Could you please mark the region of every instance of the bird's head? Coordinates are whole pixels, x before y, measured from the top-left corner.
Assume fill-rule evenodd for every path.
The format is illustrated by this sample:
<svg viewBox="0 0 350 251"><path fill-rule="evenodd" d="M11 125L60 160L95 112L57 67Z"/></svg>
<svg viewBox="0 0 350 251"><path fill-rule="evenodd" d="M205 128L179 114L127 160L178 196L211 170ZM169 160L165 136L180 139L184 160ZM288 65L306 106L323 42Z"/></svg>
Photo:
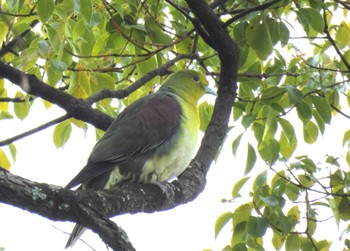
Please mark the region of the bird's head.
<svg viewBox="0 0 350 251"><path fill-rule="evenodd" d="M208 86L208 82L204 74L198 72L193 70L181 70L170 75L165 81L159 90L159 91L164 92L169 92L174 94L188 101L190 100L197 103L200 98L206 93L211 94L215 94Z"/></svg>

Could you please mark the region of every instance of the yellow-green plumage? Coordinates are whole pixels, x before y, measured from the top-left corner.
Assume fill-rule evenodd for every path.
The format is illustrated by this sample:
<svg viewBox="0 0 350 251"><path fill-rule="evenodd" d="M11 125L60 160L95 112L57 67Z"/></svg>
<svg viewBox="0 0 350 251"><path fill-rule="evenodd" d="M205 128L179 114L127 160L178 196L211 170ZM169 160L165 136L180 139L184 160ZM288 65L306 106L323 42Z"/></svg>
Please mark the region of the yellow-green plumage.
<svg viewBox="0 0 350 251"><path fill-rule="evenodd" d="M131 104L119 115L94 148L88 160L87 164L66 187L71 188L80 184L82 189L104 189L113 187L124 182L152 183L166 181L176 177L184 171L193 156L197 140L199 125L199 119L197 107L198 100L206 93L207 82L205 76L195 71L189 70L183 70L173 74L167 79L156 93L146 96ZM66 246L71 246L79 237L84 228L77 224Z"/></svg>

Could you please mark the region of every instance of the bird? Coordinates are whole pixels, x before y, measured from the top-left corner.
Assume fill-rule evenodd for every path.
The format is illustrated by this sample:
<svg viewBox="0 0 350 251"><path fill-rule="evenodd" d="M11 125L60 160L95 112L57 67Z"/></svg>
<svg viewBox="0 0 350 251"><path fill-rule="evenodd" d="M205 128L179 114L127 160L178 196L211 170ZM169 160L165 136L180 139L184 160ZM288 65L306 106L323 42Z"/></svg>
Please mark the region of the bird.
<svg viewBox="0 0 350 251"><path fill-rule="evenodd" d="M91 189L96 190L113 188L126 182L147 183L157 183L174 179L184 171L189 164L196 148L200 121L199 122L198 101L205 94L215 94L214 90L208 87L208 82L204 74L193 70L186 69L172 73L164 82L156 92L145 96L130 104L120 113L94 147L85 166L64 188L70 189L80 185L79 189ZM76 224L66 244L66 248L72 247L82 234L85 229L82 225Z"/></svg>

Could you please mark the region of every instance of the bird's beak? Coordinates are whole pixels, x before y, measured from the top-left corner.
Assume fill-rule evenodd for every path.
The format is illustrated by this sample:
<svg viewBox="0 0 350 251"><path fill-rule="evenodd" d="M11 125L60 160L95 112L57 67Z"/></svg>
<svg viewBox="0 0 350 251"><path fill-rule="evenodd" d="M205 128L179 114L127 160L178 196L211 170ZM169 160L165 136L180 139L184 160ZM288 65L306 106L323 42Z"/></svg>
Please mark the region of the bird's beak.
<svg viewBox="0 0 350 251"><path fill-rule="evenodd" d="M216 96L217 96L217 94L216 90L215 90L208 86L206 86L205 88L205 92L206 94L210 94Z"/></svg>

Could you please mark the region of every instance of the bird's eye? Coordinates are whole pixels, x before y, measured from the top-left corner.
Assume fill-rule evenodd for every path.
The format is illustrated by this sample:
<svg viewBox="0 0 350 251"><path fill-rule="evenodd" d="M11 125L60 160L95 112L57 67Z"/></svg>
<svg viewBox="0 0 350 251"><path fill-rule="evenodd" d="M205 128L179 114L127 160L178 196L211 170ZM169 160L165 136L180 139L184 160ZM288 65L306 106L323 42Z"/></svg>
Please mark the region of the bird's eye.
<svg viewBox="0 0 350 251"><path fill-rule="evenodd" d="M199 82L199 76L198 75L195 75L194 74L193 79L195 82Z"/></svg>

